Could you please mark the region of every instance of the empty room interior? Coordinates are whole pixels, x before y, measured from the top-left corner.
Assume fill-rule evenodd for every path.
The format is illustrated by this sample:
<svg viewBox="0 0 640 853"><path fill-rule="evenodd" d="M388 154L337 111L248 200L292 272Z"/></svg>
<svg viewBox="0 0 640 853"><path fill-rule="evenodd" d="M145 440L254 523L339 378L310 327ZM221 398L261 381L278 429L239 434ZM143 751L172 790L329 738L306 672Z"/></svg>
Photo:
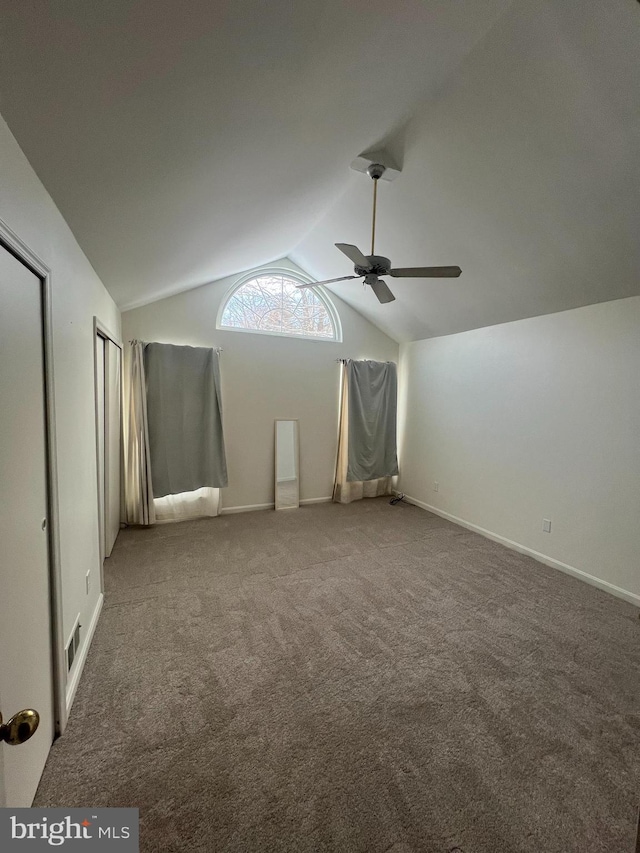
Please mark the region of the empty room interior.
<svg viewBox="0 0 640 853"><path fill-rule="evenodd" d="M0 525L0 849L96 838L114 849L169 853L632 853L637 849L640 782L640 6L637 0L300 0L46 2L2 2L0 48L0 468L4 499Z"/></svg>

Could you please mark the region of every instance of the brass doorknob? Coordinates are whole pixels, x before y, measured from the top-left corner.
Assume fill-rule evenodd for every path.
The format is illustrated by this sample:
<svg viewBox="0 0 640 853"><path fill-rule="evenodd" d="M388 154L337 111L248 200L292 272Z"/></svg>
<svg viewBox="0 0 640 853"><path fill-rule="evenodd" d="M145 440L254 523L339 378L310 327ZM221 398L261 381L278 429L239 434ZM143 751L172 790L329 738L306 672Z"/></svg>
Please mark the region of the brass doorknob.
<svg viewBox="0 0 640 853"><path fill-rule="evenodd" d="M37 729L40 721L38 712L32 709L24 709L15 714L4 724L0 713L0 741L4 741L11 745L18 745L23 743L30 739Z"/></svg>

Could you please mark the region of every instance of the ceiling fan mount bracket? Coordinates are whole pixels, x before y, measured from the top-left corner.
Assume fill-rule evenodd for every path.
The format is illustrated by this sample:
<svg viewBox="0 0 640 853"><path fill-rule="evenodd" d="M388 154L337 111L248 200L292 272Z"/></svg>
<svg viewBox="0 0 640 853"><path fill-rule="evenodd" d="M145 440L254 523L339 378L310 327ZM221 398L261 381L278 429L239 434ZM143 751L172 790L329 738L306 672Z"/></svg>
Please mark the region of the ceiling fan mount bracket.
<svg viewBox="0 0 640 853"><path fill-rule="evenodd" d="M378 176L382 181L392 181L400 175L401 170L396 163L391 155L385 150L379 150L371 152L366 152L358 156L350 165L351 169L368 175L368 168L372 167L384 166L384 172Z"/></svg>

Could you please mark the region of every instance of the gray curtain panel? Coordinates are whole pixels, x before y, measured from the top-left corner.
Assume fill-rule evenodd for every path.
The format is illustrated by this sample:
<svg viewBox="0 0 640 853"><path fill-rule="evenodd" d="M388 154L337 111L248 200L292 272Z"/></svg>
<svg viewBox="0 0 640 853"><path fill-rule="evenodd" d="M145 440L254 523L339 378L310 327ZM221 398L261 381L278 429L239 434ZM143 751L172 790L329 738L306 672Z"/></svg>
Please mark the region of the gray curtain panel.
<svg viewBox="0 0 640 853"><path fill-rule="evenodd" d="M227 487L227 471L223 436L220 385L219 354L212 349L154 343L145 346L144 356L147 388L147 409L153 492L156 498L195 490L204 487Z"/></svg>
<svg viewBox="0 0 640 853"><path fill-rule="evenodd" d="M348 360L345 365L348 379L349 428L347 482L364 481L398 474L396 442L397 380L396 364Z"/></svg>

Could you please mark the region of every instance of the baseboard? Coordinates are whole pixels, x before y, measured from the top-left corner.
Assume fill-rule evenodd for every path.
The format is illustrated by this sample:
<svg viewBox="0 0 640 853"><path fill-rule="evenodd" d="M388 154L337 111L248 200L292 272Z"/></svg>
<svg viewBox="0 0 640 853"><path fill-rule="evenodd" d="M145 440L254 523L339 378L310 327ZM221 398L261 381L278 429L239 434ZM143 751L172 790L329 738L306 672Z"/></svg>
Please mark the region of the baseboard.
<svg viewBox="0 0 640 853"><path fill-rule="evenodd" d="M104 594L100 593L87 630L85 635L85 639L74 663L75 667L73 674L67 685L66 692L66 702L67 718L71 709L93 637L100 615L104 601Z"/></svg>
<svg viewBox="0 0 640 853"><path fill-rule="evenodd" d="M274 509L275 505L275 502L268 503L221 508L220 513L222 515ZM299 501L300 505L307 505L327 502L331 502L332 498L331 496L327 497L322 497L303 499Z"/></svg>
<svg viewBox="0 0 640 853"><path fill-rule="evenodd" d="M578 578L600 589L639 607L640 607L640 595L633 593L578 569L490 531L405 494L405 501L437 515L483 536L515 551L531 557L546 565Z"/></svg>
<svg viewBox="0 0 640 853"><path fill-rule="evenodd" d="M231 514L258 511L262 510L273 509L275 505L275 502L251 505L228 507L222 507L220 511L220 515Z"/></svg>

